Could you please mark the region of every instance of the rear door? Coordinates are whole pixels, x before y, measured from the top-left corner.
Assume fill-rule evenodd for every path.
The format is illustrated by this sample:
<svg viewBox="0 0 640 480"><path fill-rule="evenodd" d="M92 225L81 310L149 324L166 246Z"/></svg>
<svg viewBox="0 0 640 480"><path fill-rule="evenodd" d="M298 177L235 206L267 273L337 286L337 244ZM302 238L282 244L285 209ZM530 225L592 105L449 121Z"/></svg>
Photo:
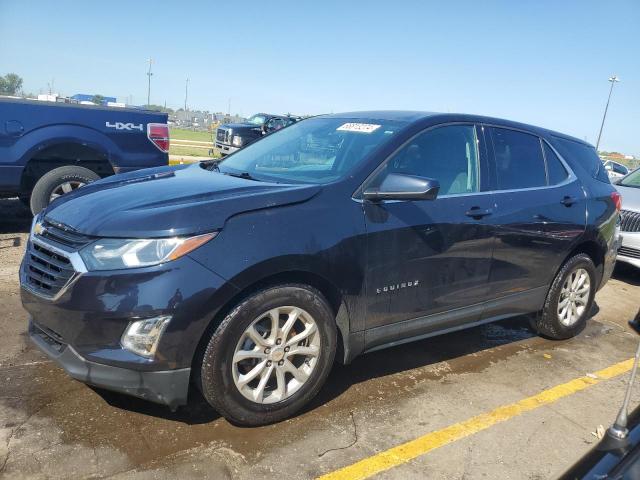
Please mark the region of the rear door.
<svg viewBox="0 0 640 480"><path fill-rule="evenodd" d="M491 152L495 209L490 219L495 228L496 239L489 282L489 298L504 300L495 302L485 312L484 316L531 312L541 307L550 283L561 263L572 248L575 242L584 232L586 223L586 198L580 182L567 165L547 142L538 136L529 132L488 125L485 129L491 140L488 144Z"/></svg>
<svg viewBox="0 0 640 480"><path fill-rule="evenodd" d="M368 256L366 285L369 301L365 339L367 348L479 320L481 312L480 304L486 297L493 243L493 228L489 220L492 210L492 194L482 191L488 176L488 167L482 131L472 124L454 124L431 128L415 136L390 157L369 185L379 184L390 173L399 173L431 178L440 181L440 192L435 200L364 202ZM448 315L454 309L470 307Z"/></svg>

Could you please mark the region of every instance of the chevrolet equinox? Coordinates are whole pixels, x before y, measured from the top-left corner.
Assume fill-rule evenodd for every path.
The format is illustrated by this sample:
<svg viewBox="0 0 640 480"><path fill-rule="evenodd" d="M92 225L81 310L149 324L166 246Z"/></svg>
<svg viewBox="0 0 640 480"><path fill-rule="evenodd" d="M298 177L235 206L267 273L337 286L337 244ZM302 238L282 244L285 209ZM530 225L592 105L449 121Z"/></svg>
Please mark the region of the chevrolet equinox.
<svg viewBox="0 0 640 480"><path fill-rule="evenodd" d="M319 392L335 360L346 364L360 354L517 315L527 315L535 331L551 339L565 339L578 333L589 317L595 293L611 276L619 239L617 222L621 201L592 145L543 128L482 116L393 111L334 114L307 119L283 129L220 161L143 170L100 180L59 198L35 218L20 272L22 303L30 315L29 333L32 340L74 378L86 383L165 404L173 409L186 404L190 384L196 384L211 406L236 425L259 425L278 421L294 414Z"/></svg>

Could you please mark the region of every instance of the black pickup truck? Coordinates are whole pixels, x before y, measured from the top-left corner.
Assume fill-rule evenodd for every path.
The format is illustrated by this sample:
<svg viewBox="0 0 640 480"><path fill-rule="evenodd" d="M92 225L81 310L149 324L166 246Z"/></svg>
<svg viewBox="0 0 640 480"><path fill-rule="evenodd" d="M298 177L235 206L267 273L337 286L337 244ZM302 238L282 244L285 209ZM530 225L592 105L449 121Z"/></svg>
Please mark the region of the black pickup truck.
<svg viewBox="0 0 640 480"><path fill-rule="evenodd" d="M230 123L221 125L217 130L214 137L214 144L223 156L230 154L261 138L265 135L281 129L299 120L300 117L276 115L263 113L259 113L250 117L246 122L240 123Z"/></svg>

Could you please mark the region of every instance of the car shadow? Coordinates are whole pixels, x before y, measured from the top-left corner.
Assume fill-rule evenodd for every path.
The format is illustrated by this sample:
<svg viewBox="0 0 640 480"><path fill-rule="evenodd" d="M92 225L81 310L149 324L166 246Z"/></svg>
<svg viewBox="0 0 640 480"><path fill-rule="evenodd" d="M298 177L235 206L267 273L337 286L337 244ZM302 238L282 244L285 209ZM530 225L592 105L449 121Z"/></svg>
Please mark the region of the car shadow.
<svg viewBox="0 0 640 480"><path fill-rule="evenodd" d="M29 233L31 222L33 218L28 208L18 199L0 199L0 234L8 234Z"/></svg>
<svg viewBox="0 0 640 480"><path fill-rule="evenodd" d="M150 402L146 400L92 386L89 387L100 396L107 403L111 406L120 409L132 412L178 422L190 425L196 425L210 423L221 417L206 401L198 389L194 386L190 387L188 398L188 404L179 408L175 411L171 411L167 406Z"/></svg>
<svg viewBox="0 0 640 480"><path fill-rule="evenodd" d="M615 266L612 278L629 284L635 286L640 286L640 269L629 264L622 262L618 261Z"/></svg>
<svg viewBox="0 0 640 480"><path fill-rule="evenodd" d="M522 341L535 337L540 338L540 342L545 343L553 341L543 339L530 327L528 317L520 316L422 340L416 341L369 353L358 357L349 365L336 364L325 386L316 398L312 400L304 411L312 410L338 397L354 385L374 379L456 360L455 373L469 373L480 372L494 362L508 357L524 349L531 350L530 346L523 345ZM441 374L437 372L425 377L441 378ZM490 355L483 356L478 354L492 349Z"/></svg>

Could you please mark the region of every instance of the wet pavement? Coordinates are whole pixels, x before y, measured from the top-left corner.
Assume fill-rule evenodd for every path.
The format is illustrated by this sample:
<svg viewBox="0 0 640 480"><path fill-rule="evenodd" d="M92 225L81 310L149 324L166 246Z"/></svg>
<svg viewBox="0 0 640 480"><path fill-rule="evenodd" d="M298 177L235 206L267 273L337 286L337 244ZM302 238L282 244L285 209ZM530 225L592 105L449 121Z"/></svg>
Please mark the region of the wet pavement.
<svg viewBox="0 0 640 480"><path fill-rule="evenodd" d="M30 223L29 214L15 201L0 200L0 325L0 478L266 478L278 473L288 478L313 478L419 436L631 357L637 341L626 326L640 303L640 271L617 267L613 280L597 295L598 312L577 338L557 343L536 336L521 317L368 354L345 366L336 365L320 395L299 416L278 424L259 428L238 428L221 419L194 390L189 405L172 414L168 408L86 386L71 379L29 343L25 333L27 318L20 305L17 271ZM447 446L380 474L378 478L552 478L570 465L596 441L593 433L598 425L610 423L623 397L624 375Z"/></svg>

